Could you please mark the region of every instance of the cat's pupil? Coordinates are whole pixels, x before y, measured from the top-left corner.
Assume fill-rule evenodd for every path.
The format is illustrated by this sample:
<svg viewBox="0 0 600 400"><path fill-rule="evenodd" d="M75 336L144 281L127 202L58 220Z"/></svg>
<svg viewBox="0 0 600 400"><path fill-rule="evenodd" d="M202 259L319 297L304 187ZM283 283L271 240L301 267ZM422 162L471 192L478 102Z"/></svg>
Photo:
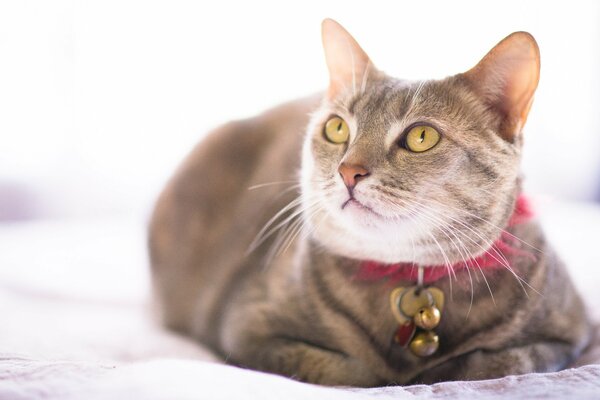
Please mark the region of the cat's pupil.
<svg viewBox="0 0 600 400"><path fill-rule="evenodd" d="M340 132L342 128L342 122L340 122L337 128L337 131Z"/></svg>
<svg viewBox="0 0 600 400"><path fill-rule="evenodd" d="M421 133L419 140L420 144L421 143L424 141L425 137L425 131L424 129Z"/></svg>

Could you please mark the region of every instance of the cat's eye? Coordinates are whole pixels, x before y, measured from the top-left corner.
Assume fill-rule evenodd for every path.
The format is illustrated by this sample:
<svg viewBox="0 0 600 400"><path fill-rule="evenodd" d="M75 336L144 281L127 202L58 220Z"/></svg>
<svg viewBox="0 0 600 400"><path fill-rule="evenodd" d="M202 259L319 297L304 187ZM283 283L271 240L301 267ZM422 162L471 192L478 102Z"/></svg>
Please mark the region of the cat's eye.
<svg viewBox="0 0 600 400"><path fill-rule="evenodd" d="M324 132L326 137L330 142L338 144L344 143L348 140L349 136L349 128L346 122L341 118L336 116L331 118L326 122Z"/></svg>
<svg viewBox="0 0 600 400"><path fill-rule="evenodd" d="M423 125L424 126L416 126L411 129L406 136L405 140L405 144L407 149L413 152L423 152L431 149L439 142L440 138L440 134L432 127Z"/></svg>

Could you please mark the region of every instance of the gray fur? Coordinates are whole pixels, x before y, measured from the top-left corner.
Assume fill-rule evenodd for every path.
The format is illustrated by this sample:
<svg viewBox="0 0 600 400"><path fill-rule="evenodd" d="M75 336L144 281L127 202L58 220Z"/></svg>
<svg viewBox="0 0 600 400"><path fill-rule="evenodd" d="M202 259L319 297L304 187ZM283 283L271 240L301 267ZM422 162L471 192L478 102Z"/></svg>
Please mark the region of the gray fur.
<svg viewBox="0 0 600 400"><path fill-rule="evenodd" d="M413 262L426 265L452 263L483 253L506 226L520 189L519 166L522 137L508 141L502 133L503 115L489 106L464 75L419 84L372 73L364 92L346 92L330 100L319 95L285 104L255 118L231 123L210 134L183 163L158 200L150 228L150 252L156 298L166 325L211 346L230 363L328 385L369 386L460 379L480 379L536 371L554 371L568 366L589 341L589 327L583 306L563 266L546 241L535 220L506 229L523 241L518 246L536 258L509 256L511 271L504 269L492 271L465 270L435 283L446 294L447 304L438 332L442 347L432 358L418 358L392 341L397 324L389 310L388 295L395 286L386 281L368 282L353 279L361 260L367 258L385 262ZM407 218L360 220L339 210L345 191L336 170L340 161L351 159L367 163L372 175L356 186L361 195L386 212ZM273 234L250 253L246 252L269 219L300 195L297 234L292 241L280 243ZM410 153L397 145L401 133L411 122L431 121L442 133L441 143L426 153ZM323 138L323 125L331 114L348 115L354 128L350 144L334 145ZM379 248L411 241L417 252L394 253L395 260L375 257ZM282 181L287 182L248 190L253 185ZM301 174L301 190L291 184L299 180ZM433 226L432 217L445 228ZM418 226L427 232L402 227Z"/></svg>

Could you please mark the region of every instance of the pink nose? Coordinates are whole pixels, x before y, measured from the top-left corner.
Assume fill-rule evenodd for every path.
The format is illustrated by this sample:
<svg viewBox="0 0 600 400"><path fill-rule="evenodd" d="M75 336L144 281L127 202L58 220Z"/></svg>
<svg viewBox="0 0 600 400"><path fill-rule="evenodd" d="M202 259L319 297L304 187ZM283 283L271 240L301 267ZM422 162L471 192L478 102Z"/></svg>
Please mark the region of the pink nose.
<svg viewBox="0 0 600 400"><path fill-rule="evenodd" d="M371 174L364 166L356 164L347 164L346 162L342 162L339 167L338 171L344 182L344 183L350 192L353 189L359 181L365 178Z"/></svg>

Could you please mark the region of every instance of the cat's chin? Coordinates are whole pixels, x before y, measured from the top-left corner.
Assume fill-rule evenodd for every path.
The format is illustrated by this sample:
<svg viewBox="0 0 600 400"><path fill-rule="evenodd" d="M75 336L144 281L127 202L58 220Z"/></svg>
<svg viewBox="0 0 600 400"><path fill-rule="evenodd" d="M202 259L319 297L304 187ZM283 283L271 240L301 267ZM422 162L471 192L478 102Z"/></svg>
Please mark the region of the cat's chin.
<svg viewBox="0 0 600 400"><path fill-rule="evenodd" d="M381 214L371 207L353 198L351 198L342 204L341 208L346 218L351 218L355 220L359 223L365 225L365 227L377 227L381 223L389 219L389 218Z"/></svg>
<svg viewBox="0 0 600 400"><path fill-rule="evenodd" d="M408 220L400 223L389 218L380 215L376 216L374 212L360 205L355 204L345 207L341 215L329 215L321 218L312 233L313 238L319 247L323 247L333 254L348 258L375 261L387 264L392 264L404 262L414 262L432 265L443 263L443 259L440 260L438 248L430 249L424 246L415 246L415 242L419 240L415 235L416 229L413 221Z"/></svg>
<svg viewBox="0 0 600 400"><path fill-rule="evenodd" d="M412 215L408 214L398 214L388 215L374 207L371 206L354 199L350 199L342 208L346 218L354 220L368 229L384 229L387 227L396 227L399 225L409 224L411 219Z"/></svg>
<svg viewBox="0 0 600 400"><path fill-rule="evenodd" d="M330 206L331 217L339 221L339 225L344 226L348 229L354 232L358 232L365 231L369 237L385 236L402 234L405 237L410 237L416 230L408 228L414 225L414 216L408 213L402 214L397 213L390 214L386 209L358 198L351 197L342 202L339 209L332 210Z"/></svg>
<svg viewBox="0 0 600 400"><path fill-rule="evenodd" d="M421 265L436 265L440 264L440 260L425 253L416 254L411 245L396 246L392 248L388 246L376 245L372 243L364 243L353 245L353 241L346 238L336 241L313 236L314 241L319 244L319 247L323 247L329 252L337 256L358 260L373 261L384 264L413 263Z"/></svg>

